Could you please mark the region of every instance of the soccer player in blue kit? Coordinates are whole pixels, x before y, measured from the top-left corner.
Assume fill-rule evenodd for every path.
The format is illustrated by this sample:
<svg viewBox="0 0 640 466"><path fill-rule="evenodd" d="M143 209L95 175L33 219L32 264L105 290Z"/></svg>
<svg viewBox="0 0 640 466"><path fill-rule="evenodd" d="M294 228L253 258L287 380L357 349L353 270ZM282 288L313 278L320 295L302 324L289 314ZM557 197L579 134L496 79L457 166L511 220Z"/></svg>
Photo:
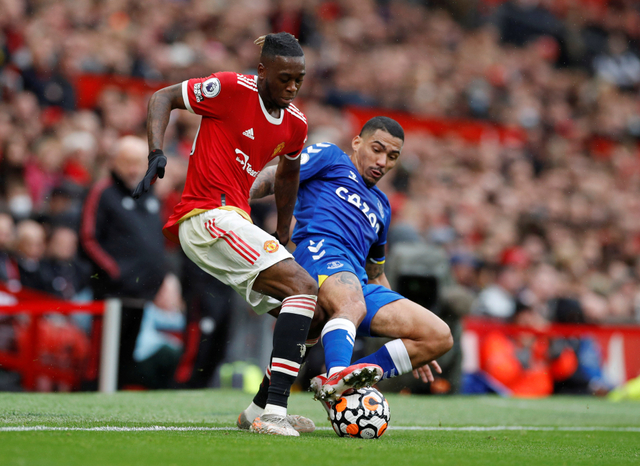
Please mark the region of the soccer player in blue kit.
<svg viewBox="0 0 640 466"><path fill-rule="evenodd" d="M375 184L396 165L404 143L404 130L394 119L378 116L368 121L352 142L352 152L350 156L333 144L321 143L306 147L301 156L300 185L294 215L297 221L291 241L295 244L294 258L319 283L318 306L307 344L311 345L320 337L324 348L327 373L314 378L311 384L317 399L327 402L335 401L346 390L372 384L383 378L394 377L411 371L425 382L434 380L431 369L441 372L436 360L453 346L453 340L449 327L432 312L391 290L384 272L385 248L391 213L388 198ZM394 338L376 352L351 364L355 335ZM275 167L268 167L258 176L251 190L251 198L256 199L272 193ZM261 390L268 384L268 369ZM259 392L253 402L259 405L261 401Z"/></svg>

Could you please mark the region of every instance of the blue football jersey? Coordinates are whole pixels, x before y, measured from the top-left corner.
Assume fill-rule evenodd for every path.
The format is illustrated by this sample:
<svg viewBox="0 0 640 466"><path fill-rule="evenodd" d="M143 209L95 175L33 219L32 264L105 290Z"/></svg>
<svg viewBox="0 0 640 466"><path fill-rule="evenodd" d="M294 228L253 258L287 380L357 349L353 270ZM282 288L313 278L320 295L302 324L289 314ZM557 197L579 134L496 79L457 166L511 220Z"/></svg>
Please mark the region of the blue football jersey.
<svg viewBox="0 0 640 466"><path fill-rule="evenodd" d="M323 238L329 243L337 244L356 261L354 265L363 268L371 247L386 244L391 214L390 204L386 195L376 187L368 188L347 154L335 145L328 143L320 143L308 147L301 153L300 184L294 215L297 222L291 239L298 246L309 238ZM376 257L375 260L384 260L384 257Z"/></svg>

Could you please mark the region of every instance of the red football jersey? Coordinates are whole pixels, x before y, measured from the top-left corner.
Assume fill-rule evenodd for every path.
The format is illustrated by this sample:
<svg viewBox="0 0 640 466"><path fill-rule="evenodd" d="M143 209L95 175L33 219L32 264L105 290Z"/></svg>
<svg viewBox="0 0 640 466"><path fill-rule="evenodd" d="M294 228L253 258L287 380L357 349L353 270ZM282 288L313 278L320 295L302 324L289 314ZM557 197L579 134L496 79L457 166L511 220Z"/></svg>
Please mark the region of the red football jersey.
<svg viewBox="0 0 640 466"><path fill-rule="evenodd" d="M202 120L192 148L185 186L180 200L164 228L165 237L177 242L178 222L193 214L223 206L236 207L249 214L249 191L257 175L269 161L278 156L286 156L293 159L299 156L307 137L307 122L302 112L292 105L281 111L278 119L268 113L258 92L256 76L243 75L231 72L219 72L205 78L190 79L182 83L182 92L185 105L190 112L202 115Z"/></svg>

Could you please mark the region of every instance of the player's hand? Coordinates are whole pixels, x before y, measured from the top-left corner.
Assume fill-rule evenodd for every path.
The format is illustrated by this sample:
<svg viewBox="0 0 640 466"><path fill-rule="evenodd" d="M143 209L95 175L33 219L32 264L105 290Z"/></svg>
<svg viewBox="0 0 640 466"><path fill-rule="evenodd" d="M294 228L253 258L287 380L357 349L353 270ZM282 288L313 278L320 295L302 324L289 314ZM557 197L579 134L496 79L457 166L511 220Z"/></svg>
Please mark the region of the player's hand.
<svg viewBox="0 0 640 466"><path fill-rule="evenodd" d="M443 371L435 360L428 363L423 366L413 370L413 374L415 378L421 380L425 383L432 382L435 380L431 368L440 375Z"/></svg>
<svg viewBox="0 0 640 466"><path fill-rule="evenodd" d="M167 164L167 158L161 149L156 149L151 151L148 157L148 169L142 181L138 185L133 192L132 195L136 199L149 190L151 185L154 184L157 178L163 178L165 173L165 168Z"/></svg>

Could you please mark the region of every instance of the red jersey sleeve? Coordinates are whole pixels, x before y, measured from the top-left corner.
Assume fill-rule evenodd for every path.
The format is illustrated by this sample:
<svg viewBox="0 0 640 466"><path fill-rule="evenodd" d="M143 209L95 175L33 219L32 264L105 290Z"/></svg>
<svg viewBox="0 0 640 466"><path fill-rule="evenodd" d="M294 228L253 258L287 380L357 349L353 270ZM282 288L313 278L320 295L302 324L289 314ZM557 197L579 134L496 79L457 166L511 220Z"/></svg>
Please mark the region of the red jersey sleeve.
<svg viewBox="0 0 640 466"><path fill-rule="evenodd" d="M205 78L194 78L182 82L182 94L185 105L188 111L199 115L211 117L218 117L224 114L230 107L230 99L237 85L237 77L236 73L230 72L215 73Z"/></svg>
<svg viewBox="0 0 640 466"><path fill-rule="evenodd" d="M306 118L302 112L294 106L292 105L286 110L297 119L293 119L296 123L294 134L291 141L290 147L284 155L287 159L294 160L299 157L306 143L307 139L308 126L307 123Z"/></svg>

